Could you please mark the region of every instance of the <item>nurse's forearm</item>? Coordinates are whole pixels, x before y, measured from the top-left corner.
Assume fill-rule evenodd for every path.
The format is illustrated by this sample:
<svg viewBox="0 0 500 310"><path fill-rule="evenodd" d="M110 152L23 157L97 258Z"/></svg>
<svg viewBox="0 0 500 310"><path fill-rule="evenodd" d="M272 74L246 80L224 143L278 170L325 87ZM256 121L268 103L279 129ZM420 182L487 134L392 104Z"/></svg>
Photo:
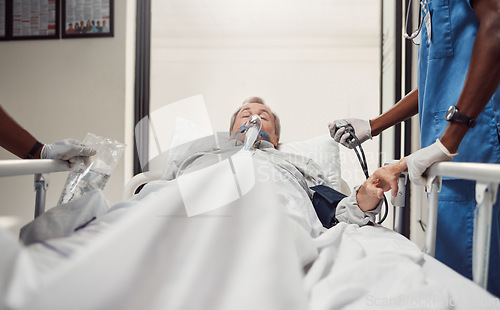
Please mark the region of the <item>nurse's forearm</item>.
<svg viewBox="0 0 500 310"><path fill-rule="evenodd" d="M31 150L37 141L30 133L23 128L13 119L7 114L0 105L0 146L21 158L25 158ZM34 158L40 158L40 150L38 150L37 154L35 154Z"/></svg>
<svg viewBox="0 0 500 310"><path fill-rule="evenodd" d="M474 0L473 7L480 24L474 44L467 74L463 88L456 105L459 111L471 118L477 118L493 95L498 88L500 83L500 0ZM469 128L463 124L455 122L451 122L446 128L440 140L452 154L456 152L460 143L467 132Z"/></svg>
<svg viewBox="0 0 500 310"><path fill-rule="evenodd" d="M395 105L393 107L376 118L370 121L371 131L372 136L375 136L379 134L384 130L409 118L413 116L418 113L418 89L414 89L409 93Z"/></svg>

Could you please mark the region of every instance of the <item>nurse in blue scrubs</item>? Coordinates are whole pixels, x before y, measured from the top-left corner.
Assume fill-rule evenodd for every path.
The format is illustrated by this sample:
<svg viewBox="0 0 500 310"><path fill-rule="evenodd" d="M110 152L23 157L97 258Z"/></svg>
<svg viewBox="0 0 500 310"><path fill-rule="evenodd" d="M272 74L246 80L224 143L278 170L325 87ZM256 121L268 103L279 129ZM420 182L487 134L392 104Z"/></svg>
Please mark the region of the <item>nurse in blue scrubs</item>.
<svg viewBox="0 0 500 310"><path fill-rule="evenodd" d="M422 149L410 155L406 159L411 180L418 184L425 184L421 174L434 162L450 160L464 162L500 163L500 0L423 0L421 5L422 25L420 35L418 77L418 88L411 92L391 109L373 120L367 121L356 119L349 120L361 141L377 135L385 129L419 113ZM475 201L475 183L470 181L446 179L443 183L439 199L436 247L436 258L468 278L472 278L472 242ZM488 290L500 298L500 195L498 195L493 214ZM330 124L331 133L335 140L345 145L346 133Z"/></svg>

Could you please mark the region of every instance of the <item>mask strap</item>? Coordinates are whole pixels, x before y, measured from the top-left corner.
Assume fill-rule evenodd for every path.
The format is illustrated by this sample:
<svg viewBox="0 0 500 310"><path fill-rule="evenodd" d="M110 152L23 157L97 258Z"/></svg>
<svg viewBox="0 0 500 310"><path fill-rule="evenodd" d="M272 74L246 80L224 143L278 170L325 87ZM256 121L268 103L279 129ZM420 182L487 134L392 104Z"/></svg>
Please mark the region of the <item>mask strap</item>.
<svg viewBox="0 0 500 310"><path fill-rule="evenodd" d="M264 138L266 141L270 142L269 134L266 133L261 131L260 134L260 136Z"/></svg>
<svg viewBox="0 0 500 310"><path fill-rule="evenodd" d="M239 128L238 128L239 130L236 134L231 140L237 139L235 138L241 133L247 129L248 128L244 125L243 125Z"/></svg>

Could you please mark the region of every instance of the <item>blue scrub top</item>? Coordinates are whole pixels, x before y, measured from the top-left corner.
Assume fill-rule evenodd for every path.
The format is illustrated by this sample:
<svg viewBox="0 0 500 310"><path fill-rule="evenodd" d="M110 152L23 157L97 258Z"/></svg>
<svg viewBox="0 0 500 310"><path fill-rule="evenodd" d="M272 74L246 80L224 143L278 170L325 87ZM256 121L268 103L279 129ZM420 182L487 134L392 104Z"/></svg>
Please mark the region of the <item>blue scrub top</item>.
<svg viewBox="0 0 500 310"><path fill-rule="evenodd" d="M431 43L428 42L427 28L424 22L421 31L421 43L419 47L418 87L419 91L419 110L422 148L428 146L441 136L447 124L445 113L449 106L456 104L463 87L468 68L475 37L479 24L469 1L465 0L428 0L427 7L431 15ZM459 155L455 156L454 161L467 162L479 162L500 163L500 87L495 93L477 120L476 126L468 131L458 150Z"/></svg>

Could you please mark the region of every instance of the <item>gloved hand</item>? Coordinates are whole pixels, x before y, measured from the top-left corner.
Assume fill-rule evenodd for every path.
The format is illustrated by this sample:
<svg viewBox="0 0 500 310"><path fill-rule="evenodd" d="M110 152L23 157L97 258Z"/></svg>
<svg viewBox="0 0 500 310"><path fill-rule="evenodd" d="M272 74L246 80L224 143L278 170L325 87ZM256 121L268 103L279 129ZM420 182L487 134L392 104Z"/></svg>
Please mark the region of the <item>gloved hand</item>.
<svg viewBox="0 0 500 310"><path fill-rule="evenodd" d="M72 139L67 139L50 144L45 144L42 149L41 154L41 159L56 159L65 160L70 162L70 167L79 162L84 162L87 166L89 161L89 157L95 155L97 151L95 149L88 147L84 145L80 142L76 140Z"/></svg>
<svg viewBox="0 0 500 310"><path fill-rule="evenodd" d="M372 139L371 131L371 127L369 121L358 119L345 119L345 121L349 123L353 128L356 136L361 144L362 143L369 139ZM345 131L345 127L336 128L335 122L328 124L330 132L331 137L337 142L343 145L348 148L352 148L346 140L351 136Z"/></svg>
<svg viewBox="0 0 500 310"><path fill-rule="evenodd" d="M430 167L433 163L443 161L451 161L456 154L451 154L438 138L436 142L429 146L419 150L407 156L406 161L408 167L409 177L412 182L418 185L426 185L426 179L422 175L428 167Z"/></svg>

